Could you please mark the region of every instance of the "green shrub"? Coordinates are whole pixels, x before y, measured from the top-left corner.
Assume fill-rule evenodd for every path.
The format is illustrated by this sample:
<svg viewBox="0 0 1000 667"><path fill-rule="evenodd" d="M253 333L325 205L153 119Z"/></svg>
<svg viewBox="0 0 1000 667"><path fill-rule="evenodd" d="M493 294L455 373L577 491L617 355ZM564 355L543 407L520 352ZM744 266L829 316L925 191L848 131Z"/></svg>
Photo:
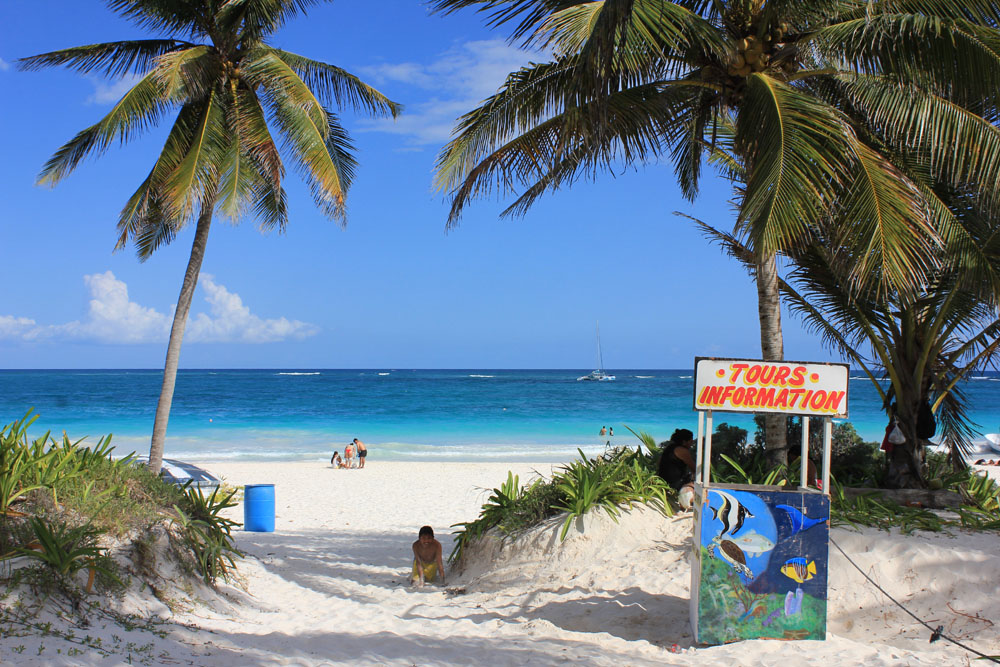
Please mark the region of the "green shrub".
<svg viewBox="0 0 1000 667"><path fill-rule="evenodd" d="M61 588L65 591L71 590L71 578L82 570L90 570L91 578L86 589L89 594L95 575L99 573L108 579L120 583L104 550L97 546L97 541L101 534L100 530L88 524L71 528L64 522L49 523L37 517L33 517L29 520L34 539L31 544L17 548L15 554L39 561L56 575Z"/></svg>
<svg viewBox="0 0 1000 667"><path fill-rule="evenodd" d="M37 483L32 483L38 463L34 450L28 446L26 430L38 417L32 417L30 411L24 418L4 426L0 431L0 512L4 515L10 514L12 505L33 490L42 487Z"/></svg>
<svg viewBox="0 0 1000 667"><path fill-rule="evenodd" d="M548 481L536 480L530 485L520 487L518 478L509 472L506 482L492 491L476 520L452 525L457 528L455 546L449 557L451 563L459 560L465 548L492 528L498 529L503 538L516 538L517 534L561 512L567 512L559 538L564 540L573 519L595 508L602 508L616 521L622 508L640 504L648 505L670 516L674 510L670 500L674 492L655 473L656 446L647 434L637 435L648 450L616 448L594 459L588 458L581 450L579 459L565 466Z"/></svg>
<svg viewBox="0 0 1000 667"><path fill-rule="evenodd" d="M228 580L230 571L235 568L235 559L244 555L236 546L231 534L231 528L242 525L220 515L223 510L234 507L237 503L232 501L235 491L225 493L216 488L207 498L200 489L188 486L185 490L184 498L181 504L173 506L177 515L175 520L181 529L184 541L194 557L198 572L207 584L213 585L219 577Z"/></svg>
<svg viewBox="0 0 1000 667"><path fill-rule="evenodd" d="M181 499L182 493L174 486L151 474L145 466L138 466L133 463L133 454L115 460L110 435L102 438L92 447L84 447L81 440L73 442L64 434L61 441L56 441L48 433L29 442L26 429L38 418L29 410L25 417L0 429L0 514L9 515L14 504L30 513L66 512L71 515L88 517L89 522L103 531L118 536L161 520L161 512ZM6 534L6 529L0 525L0 537Z"/></svg>

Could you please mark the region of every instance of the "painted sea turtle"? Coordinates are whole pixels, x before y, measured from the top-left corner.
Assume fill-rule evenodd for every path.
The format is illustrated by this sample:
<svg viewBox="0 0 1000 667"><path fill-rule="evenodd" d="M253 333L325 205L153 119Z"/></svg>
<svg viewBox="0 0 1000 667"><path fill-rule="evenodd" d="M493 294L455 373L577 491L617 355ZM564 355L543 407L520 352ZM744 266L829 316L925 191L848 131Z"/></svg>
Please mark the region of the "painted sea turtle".
<svg viewBox="0 0 1000 667"><path fill-rule="evenodd" d="M752 572L746 564L746 560L744 552L731 540L721 540L717 543L723 559L730 563L734 570L748 579L754 578Z"/></svg>

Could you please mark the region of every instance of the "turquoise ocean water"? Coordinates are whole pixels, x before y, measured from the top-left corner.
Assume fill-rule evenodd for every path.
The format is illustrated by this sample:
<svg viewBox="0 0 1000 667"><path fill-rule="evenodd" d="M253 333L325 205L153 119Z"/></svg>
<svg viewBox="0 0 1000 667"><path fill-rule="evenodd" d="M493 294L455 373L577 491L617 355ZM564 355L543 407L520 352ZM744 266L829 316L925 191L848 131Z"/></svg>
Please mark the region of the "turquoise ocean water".
<svg viewBox="0 0 1000 667"><path fill-rule="evenodd" d="M693 409L691 370L616 370L617 381L609 383L577 382L576 378L589 370L263 370L183 370L179 373L168 432L167 457L189 460L247 459L258 460L324 459L355 436L369 444L370 460L533 461L565 461L574 457L578 446L589 453L603 450L605 440L597 435L602 425L615 428L614 445L635 442L623 425L651 433L660 442L679 426L696 430L697 417ZM22 417L30 406L41 416L29 432L35 437L49 430L92 442L110 432L117 451L146 453L162 374L159 370L0 370L0 424ZM870 380L853 374L849 389L849 420L866 439L881 441L885 420ZM981 432L1000 432L1000 374L990 371L963 384ZM754 431L750 416L716 413L714 421L734 423Z"/></svg>

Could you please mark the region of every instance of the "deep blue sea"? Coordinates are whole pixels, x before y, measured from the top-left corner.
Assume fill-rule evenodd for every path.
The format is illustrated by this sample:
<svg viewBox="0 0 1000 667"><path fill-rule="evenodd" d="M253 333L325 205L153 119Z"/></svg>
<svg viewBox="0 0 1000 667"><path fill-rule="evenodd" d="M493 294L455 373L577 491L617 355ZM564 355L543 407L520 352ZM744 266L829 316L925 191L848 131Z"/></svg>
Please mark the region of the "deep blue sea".
<svg viewBox="0 0 1000 667"><path fill-rule="evenodd" d="M676 427L697 428L691 369L614 371L618 381L605 383L575 381L589 370L409 370L405 369L339 370L265 370L181 370L178 375L166 446L166 457L193 460L245 459L250 460L324 459L355 436L368 444L370 460L537 461L568 461L580 447L589 453L603 450L605 439L597 435L602 426L614 427L613 445L635 442L625 425L664 441ZM0 424L10 423L32 408L41 416L29 432L34 437L50 430L60 437L64 429L73 441L87 435L87 443L111 432L118 453L147 452L162 372L158 370L0 370ZM866 377L852 377L849 390L849 420L866 439L881 441L885 420L876 393ZM1000 375L991 371L963 385L982 433L1000 431ZM716 413L714 421L736 424L753 431L752 419L745 415Z"/></svg>

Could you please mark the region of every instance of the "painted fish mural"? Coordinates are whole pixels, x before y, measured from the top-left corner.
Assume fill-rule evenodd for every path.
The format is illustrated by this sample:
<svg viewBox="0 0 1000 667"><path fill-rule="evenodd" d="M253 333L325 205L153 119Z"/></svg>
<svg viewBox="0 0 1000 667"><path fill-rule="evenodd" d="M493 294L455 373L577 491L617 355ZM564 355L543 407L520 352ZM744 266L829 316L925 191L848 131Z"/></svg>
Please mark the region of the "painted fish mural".
<svg viewBox="0 0 1000 667"><path fill-rule="evenodd" d="M753 580L753 573L746 564L745 556L742 550L733 542L729 540L717 540L714 542L718 547L717 552L720 552L721 558L729 563L737 573L741 574L749 580Z"/></svg>
<svg viewBox="0 0 1000 667"><path fill-rule="evenodd" d="M738 537L732 537L731 541L735 543L744 553L753 557L770 551L774 548L775 544L772 540L754 530L750 531Z"/></svg>
<svg viewBox="0 0 1000 667"><path fill-rule="evenodd" d="M804 593L801 588L797 588L795 592L788 591L785 598L784 607L784 612L785 616L792 616L801 612L802 604L804 597Z"/></svg>
<svg viewBox="0 0 1000 667"><path fill-rule="evenodd" d="M727 493L713 489L709 494L715 494L722 498L722 504L718 507L710 507L713 513L713 518L721 521L723 525L723 529L719 536L726 534L735 535L742 527L747 517L754 518L754 514L732 496Z"/></svg>
<svg viewBox="0 0 1000 667"><path fill-rule="evenodd" d="M792 528L792 535L808 529L829 519L827 517L820 519L814 519L807 516L797 508L783 504L774 506L778 509L785 511L790 520Z"/></svg>
<svg viewBox="0 0 1000 667"><path fill-rule="evenodd" d="M815 561L808 560L799 556L798 558L789 559L780 569L781 573L800 584L813 578L817 572Z"/></svg>
<svg viewBox="0 0 1000 667"><path fill-rule="evenodd" d="M768 638L800 638L823 639L826 633L829 497L810 491L751 488L742 485L736 488L708 488L702 497L696 525L696 559L693 563L692 595L698 595L693 619L696 641L708 644L722 644L741 639Z"/></svg>

